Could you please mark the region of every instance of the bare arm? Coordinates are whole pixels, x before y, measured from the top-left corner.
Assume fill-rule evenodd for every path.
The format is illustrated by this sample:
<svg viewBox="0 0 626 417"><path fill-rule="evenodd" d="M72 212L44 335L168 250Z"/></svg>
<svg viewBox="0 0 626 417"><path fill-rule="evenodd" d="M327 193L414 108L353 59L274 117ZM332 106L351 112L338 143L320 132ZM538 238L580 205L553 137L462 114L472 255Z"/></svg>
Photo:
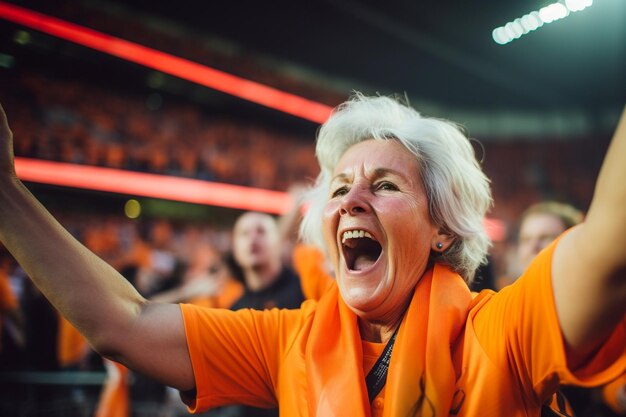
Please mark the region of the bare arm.
<svg viewBox="0 0 626 417"><path fill-rule="evenodd" d="M582 364L588 356L596 350L626 313L626 109L620 121L604 161L596 186L591 206L585 222L563 238L556 249L552 267L555 302L562 331L569 350L568 361L573 369Z"/></svg>
<svg viewBox="0 0 626 417"><path fill-rule="evenodd" d="M0 106L0 239L21 265L41 291L52 303L88 340L97 351L134 369L182 390L194 389L193 374L186 344L181 314L178 306L148 302L116 271L73 238L47 211L31 194L16 176L13 163L12 138L3 109Z"/></svg>

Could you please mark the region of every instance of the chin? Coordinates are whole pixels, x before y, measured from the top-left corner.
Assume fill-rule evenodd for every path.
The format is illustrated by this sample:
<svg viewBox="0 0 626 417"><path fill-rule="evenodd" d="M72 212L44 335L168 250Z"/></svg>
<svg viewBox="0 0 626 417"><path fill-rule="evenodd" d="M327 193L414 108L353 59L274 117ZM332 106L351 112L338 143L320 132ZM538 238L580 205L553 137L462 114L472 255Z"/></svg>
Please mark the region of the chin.
<svg viewBox="0 0 626 417"><path fill-rule="evenodd" d="M380 293L381 289L379 287L371 288L368 286L351 286L347 288L341 285L339 287L343 300L348 307L359 316L366 316L371 312L381 307L385 297Z"/></svg>

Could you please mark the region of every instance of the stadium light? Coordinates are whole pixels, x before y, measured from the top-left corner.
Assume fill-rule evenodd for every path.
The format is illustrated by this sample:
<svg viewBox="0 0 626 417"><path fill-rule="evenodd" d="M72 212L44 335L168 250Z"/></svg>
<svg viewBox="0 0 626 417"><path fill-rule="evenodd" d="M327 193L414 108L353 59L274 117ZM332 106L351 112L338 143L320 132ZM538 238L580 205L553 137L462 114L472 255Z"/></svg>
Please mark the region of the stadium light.
<svg viewBox="0 0 626 417"><path fill-rule="evenodd" d="M544 7L537 11L533 11L523 16L494 29L492 32L492 37L495 42L501 45L509 43L543 26L544 25L566 17L571 13L580 11L592 5L594 0L563 0Z"/></svg>

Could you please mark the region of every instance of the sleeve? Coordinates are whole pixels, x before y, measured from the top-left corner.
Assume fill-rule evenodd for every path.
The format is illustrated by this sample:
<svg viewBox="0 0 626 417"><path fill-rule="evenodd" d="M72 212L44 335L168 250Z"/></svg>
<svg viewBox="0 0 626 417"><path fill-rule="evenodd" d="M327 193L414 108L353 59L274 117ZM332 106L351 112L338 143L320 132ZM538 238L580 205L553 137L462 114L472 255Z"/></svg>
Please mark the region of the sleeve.
<svg viewBox="0 0 626 417"><path fill-rule="evenodd" d="M611 335L603 345L585 365L575 371L569 369L567 363L566 348L559 325L553 295L551 273L551 261L557 241L555 242L537 256L526 272L512 285L503 289L488 300L472 320L480 344L492 361L507 367L506 371L513 374L524 392L533 394L538 404L544 404L560 384L568 384L587 387L603 384L619 376L626 368L626 316L616 327Z"/></svg>
<svg viewBox="0 0 626 417"><path fill-rule="evenodd" d="M246 309L235 311L204 308L188 304L181 304L188 347L192 363L196 387L195 398L190 401L185 397L190 412L194 413L218 406L230 404L243 404L259 407L275 407L277 380L282 359L293 343L301 327L305 313L300 310L281 310L277 309L261 311Z"/></svg>

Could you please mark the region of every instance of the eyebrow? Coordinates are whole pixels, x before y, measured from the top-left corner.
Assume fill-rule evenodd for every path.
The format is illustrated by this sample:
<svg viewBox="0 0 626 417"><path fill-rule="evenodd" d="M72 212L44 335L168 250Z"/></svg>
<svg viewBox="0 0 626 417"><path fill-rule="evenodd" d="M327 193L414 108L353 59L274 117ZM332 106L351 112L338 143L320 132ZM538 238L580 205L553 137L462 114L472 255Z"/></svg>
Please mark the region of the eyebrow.
<svg viewBox="0 0 626 417"><path fill-rule="evenodd" d="M393 175L405 178L405 175L399 171L388 168L377 168L373 170L371 177L375 178L379 178L388 175ZM346 181L349 177L349 174L341 173L336 175L331 179L331 183L332 183L338 180Z"/></svg>

